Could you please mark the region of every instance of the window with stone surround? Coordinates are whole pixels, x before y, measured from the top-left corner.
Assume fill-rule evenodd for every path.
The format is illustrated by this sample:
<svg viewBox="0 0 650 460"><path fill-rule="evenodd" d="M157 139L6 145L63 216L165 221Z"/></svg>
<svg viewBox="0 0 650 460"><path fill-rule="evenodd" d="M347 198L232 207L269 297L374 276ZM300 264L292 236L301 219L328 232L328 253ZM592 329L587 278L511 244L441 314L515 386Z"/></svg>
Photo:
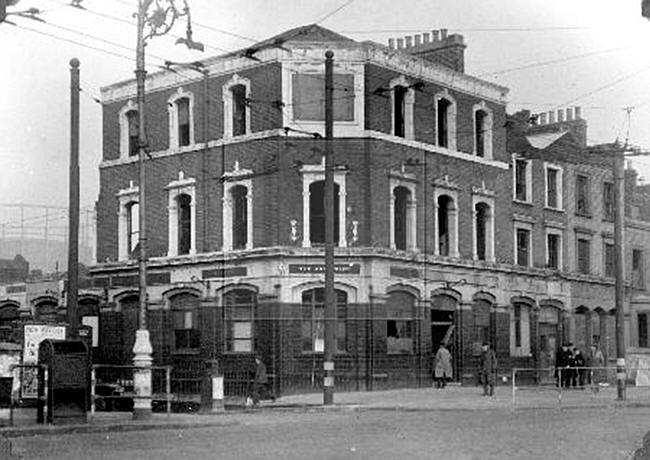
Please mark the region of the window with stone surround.
<svg viewBox="0 0 650 460"><path fill-rule="evenodd" d="M532 265L531 231L530 227L523 227L521 223L517 223L515 226L516 265L528 267Z"/></svg>
<svg viewBox="0 0 650 460"><path fill-rule="evenodd" d="M544 164L545 174L545 195L546 197L545 206L551 209L559 210L563 210L563 169L558 166L546 163Z"/></svg>
<svg viewBox="0 0 650 460"><path fill-rule="evenodd" d="M529 356L531 351L530 322L530 318L531 306L523 302L514 302L511 309L511 347L510 345L511 356Z"/></svg>
<svg viewBox="0 0 650 460"><path fill-rule="evenodd" d="M402 291L393 291L388 296L386 304L386 345L388 354L409 354L413 352L413 334L416 298L411 293Z"/></svg>
<svg viewBox="0 0 650 460"><path fill-rule="evenodd" d="M168 256L171 257L179 255L196 253L196 192L195 187L196 181L192 178L185 178L184 173L180 171L178 179L169 183L166 188L168 191L168 213L169 217L168 232Z"/></svg>
<svg viewBox="0 0 650 460"><path fill-rule="evenodd" d="M255 350L254 333L254 324L257 301L257 296L255 292L247 289L236 289L228 292L223 295L223 311L225 351L230 352L251 352Z"/></svg>
<svg viewBox="0 0 650 460"><path fill-rule="evenodd" d="M324 353L324 321L325 299L325 290L322 288L316 288L302 292L302 324L301 328L302 342L302 352L309 352ZM337 352L342 352L346 351L346 326L347 304L347 295L345 291L335 290L336 312L336 342Z"/></svg>
<svg viewBox="0 0 650 460"><path fill-rule="evenodd" d="M578 236L577 241L577 272L585 274L591 274L591 260L590 262L591 254L591 239L583 236Z"/></svg>
<svg viewBox="0 0 650 460"><path fill-rule="evenodd" d="M180 293L170 297L169 301L171 314L172 325L174 333L174 351L179 352L196 351L200 348L201 334L199 326L199 299L196 295L188 293Z"/></svg>
<svg viewBox="0 0 650 460"><path fill-rule="evenodd" d="M530 160L513 155L513 199L518 202L531 203L532 201L532 161Z"/></svg>
<svg viewBox="0 0 650 460"><path fill-rule="evenodd" d="M548 228L546 230L546 267L555 270L559 270L562 268L563 258L563 233L562 229Z"/></svg>
<svg viewBox="0 0 650 460"><path fill-rule="evenodd" d="M455 100L446 89L434 96L436 143L438 146L452 150L456 150L456 120L457 106Z"/></svg>
<svg viewBox="0 0 650 460"><path fill-rule="evenodd" d="M391 134L407 139L414 139L414 117L413 113L414 101L414 92L408 80L404 76L400 76L389 83L392 110L391 115Z"/></svg>
<svg viewBox="0 0 650 460"><path fill-rule="evenodd" d="M168 98L169 136L169 143L170 149L179 149L194 144L194 118L193 114L194 108L194 95L180 87Z"/></svg>
<svg viewBox="0 0 650 460"><path fill-rule="evenodd" d="M139 193L139 188L135 186L131 181L128 187L119 191L117 195L119 207L118 214L118 260L126 260L132 258L137 258L137 254L139 234L139 207L138 203Z"/></svg>
<svg viewBox="0 0 650 460"><path fill-rule="evenodd" d="M120 146L120 158L124 160L137 156L139 153L139 119L137 107L133 101L129 100L120 110L118 117L120 132Z"/></svg>
<svg viewBox="0 0 650 460"><path fill-rule="evenodd" d="M614 184L610 182L603 182L603 217L605 220L614 221L614 209L615 204L614 191Z"/></svg>
<svg viewBox="0 0 650 460"><path fill-rule="evenodd" d="M607 241L603 243L603 275L606 277L615 277L615 247L613 243Z"/></svg>
<svg viewBox="0 0 650 460"><path fill-rule="evenodd" d="M481 103L474 106L474 154L477 156L492 159L493 155L492 147L493 139L493 119L492 112L487 106L483 100Z"/></svg>
<svg viewBox="0 0 650 460"><path fill-rule="evenodd" d="M473 221L473 256L474 260L480 260L493 262L495 259L494 222L494 202L493 198L475 196L473 199L474 203L473 208L474 212Z"/></svg>
<svg viewBox="0 0 650 460"><path fill-rule="evenodd" d="M223 103L223 115L224 137L228 138L245 135L251 133L251 124L250 101L251 85L250 80L236 74L222 87Z"/></svg>
<svg viewBox="0 0 650 460"><path fill-rule="evenodd" d="M579 215L588 216L590 212L589 184L589 177L585 175L579 174L576 176L575 197L575 213Z"/></svg>

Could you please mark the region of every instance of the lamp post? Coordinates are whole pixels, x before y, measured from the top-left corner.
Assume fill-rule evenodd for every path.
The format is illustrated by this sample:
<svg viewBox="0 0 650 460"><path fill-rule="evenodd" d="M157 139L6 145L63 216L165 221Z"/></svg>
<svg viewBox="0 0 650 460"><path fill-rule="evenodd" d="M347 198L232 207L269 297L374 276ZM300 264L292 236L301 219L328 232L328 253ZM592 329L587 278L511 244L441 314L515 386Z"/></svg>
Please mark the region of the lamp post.
<svg viewBox="0 0 650 460"><path fill-rule="evenodd" d="M148 418L151 414L151 403L152 387L151 382L152 348L147 327L147 274L146 270L147 254L145 191L145 171L144 167L147 143L145 125L145 81L146 77L145 60L145 46L148 39L168 33L179 17L187 16L187 27L186 38L179 38L176 43L185 44L188 48L203 51L203 45L192 40L190 13L186 0L139 0L137 16L136 79L138 122L139 193L138 199L139 209L139 255L138 259L139 279L139 327L136 334L133 350L134 356L134 388L135 392L133 418L138 419Z"/></svg>

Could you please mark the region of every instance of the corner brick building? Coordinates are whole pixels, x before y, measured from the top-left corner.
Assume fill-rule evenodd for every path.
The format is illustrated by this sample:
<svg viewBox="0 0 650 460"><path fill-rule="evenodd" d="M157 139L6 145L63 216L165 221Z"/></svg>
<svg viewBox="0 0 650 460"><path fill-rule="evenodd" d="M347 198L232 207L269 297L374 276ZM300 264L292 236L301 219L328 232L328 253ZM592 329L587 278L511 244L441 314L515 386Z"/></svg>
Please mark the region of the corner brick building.
<svg viewBox="0 0 650 460"><path fill-rule="evenodd" d="M219 360L227 383L251 367L255 351L261 354L280 391L301 391L320 387L323 345L324 219L323 212L324 54L334 51L335 250L337 307L336 387L353 389L425 384L431 379L432 359L440 342L450 343L456 380L474 382L480 343L493 342L504 375L513 367L546 367L562 339L587 346L595 340L609 350L613 341L613 280L604 276L599 249L612 230L593 202L590 214L577 224L572 202L578 169L602 182L610 176L606 160L581 165L566 159L583 157L582 124L578 113L561 132L506 117L506 88L464 74L464 38L444 30L390 41L388 47L371 42L357 42L313 24L288 31L239 52L202 61L203 74L187 69L150 74L146 83L148 275L148 321L155 365L169 364L199 375L205 360ZM136 86L131 80L103 88L103 152L98 203L97 265L91 268L99 318L99 344L95 362L130 364L137 321L138 172ZM579 242L587 234L592 247Z"/></svg>

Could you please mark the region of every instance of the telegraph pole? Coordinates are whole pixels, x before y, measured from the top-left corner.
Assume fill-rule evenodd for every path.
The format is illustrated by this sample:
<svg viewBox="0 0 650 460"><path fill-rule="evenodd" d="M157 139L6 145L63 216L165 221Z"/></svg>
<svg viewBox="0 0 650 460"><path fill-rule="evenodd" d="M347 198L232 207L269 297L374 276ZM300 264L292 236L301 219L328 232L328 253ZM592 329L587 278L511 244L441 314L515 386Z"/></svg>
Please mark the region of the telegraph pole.
<svg viewBox="0 0 650 460"><path fill-rule="evenodd" d="M332 405L334 396L334 360L336 349L336 301L334 293L334 207L333 148L332 144L333 138L333 59L334 53L329 50L325 54L325 138L326 149L325 160L324 206L325 220L325 292L324 333L324 364L323 401L324 405Z"/></svg>
<svg viewBox="0 0 650 460"><path fill-rule="evenodd" d="M624 149L614 150L614 179L615 211L614 234L615 256L615 303L616 343L617 357L616 364L617 386L617 400L625 400L625 380L626 376L625 365L625 356L626 352L625 347L624 298L625 294L624 289L625 268L624 261L624 229L625 209L624 192L625 188L624 177Z"/></svg>
<svg viewBox="0 0 650 460"><path fill-rule="evenodd" d="M71 82L70 91L71 100L70 107L70 154L69 177L68 248L68 257L66 307L67 321L69 325L69 334L71 338L76 338L78 334L78 319L77 315L78 297L78 277L79 213L79 94L80 90L79 81L79 62L78 58L71 58L70 63Z"/></svg>

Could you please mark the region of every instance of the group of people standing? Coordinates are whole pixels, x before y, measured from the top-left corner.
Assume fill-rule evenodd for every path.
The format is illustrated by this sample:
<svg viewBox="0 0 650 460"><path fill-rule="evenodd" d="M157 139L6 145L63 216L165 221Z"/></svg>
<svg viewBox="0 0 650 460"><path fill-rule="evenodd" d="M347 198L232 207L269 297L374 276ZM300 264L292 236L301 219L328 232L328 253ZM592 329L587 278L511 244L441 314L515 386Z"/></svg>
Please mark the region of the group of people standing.
<svg viewBox="0 0 650 460"><path fill-rule="evenodd" d="M599 383L600 368L604 367L604 357L600 349L595 345L591 346L589 354L586 357L579 348L574 347L572 343L568 343L562 345L557 351L555 357L555 372L556 386L565 388L578 387Z"/></svg>
<svg viewBox="0 0 650 460"><path fill-rule="evenodd" d="M497 373L497 360L495 352L488 343L483 343L481 354L479 360L479 382L483 387L483 396L493 396ZM452 362L451 354L444 343L441 343L434 359L434 381L438 389L443 389L448 381L452 379Z"/></svg>

